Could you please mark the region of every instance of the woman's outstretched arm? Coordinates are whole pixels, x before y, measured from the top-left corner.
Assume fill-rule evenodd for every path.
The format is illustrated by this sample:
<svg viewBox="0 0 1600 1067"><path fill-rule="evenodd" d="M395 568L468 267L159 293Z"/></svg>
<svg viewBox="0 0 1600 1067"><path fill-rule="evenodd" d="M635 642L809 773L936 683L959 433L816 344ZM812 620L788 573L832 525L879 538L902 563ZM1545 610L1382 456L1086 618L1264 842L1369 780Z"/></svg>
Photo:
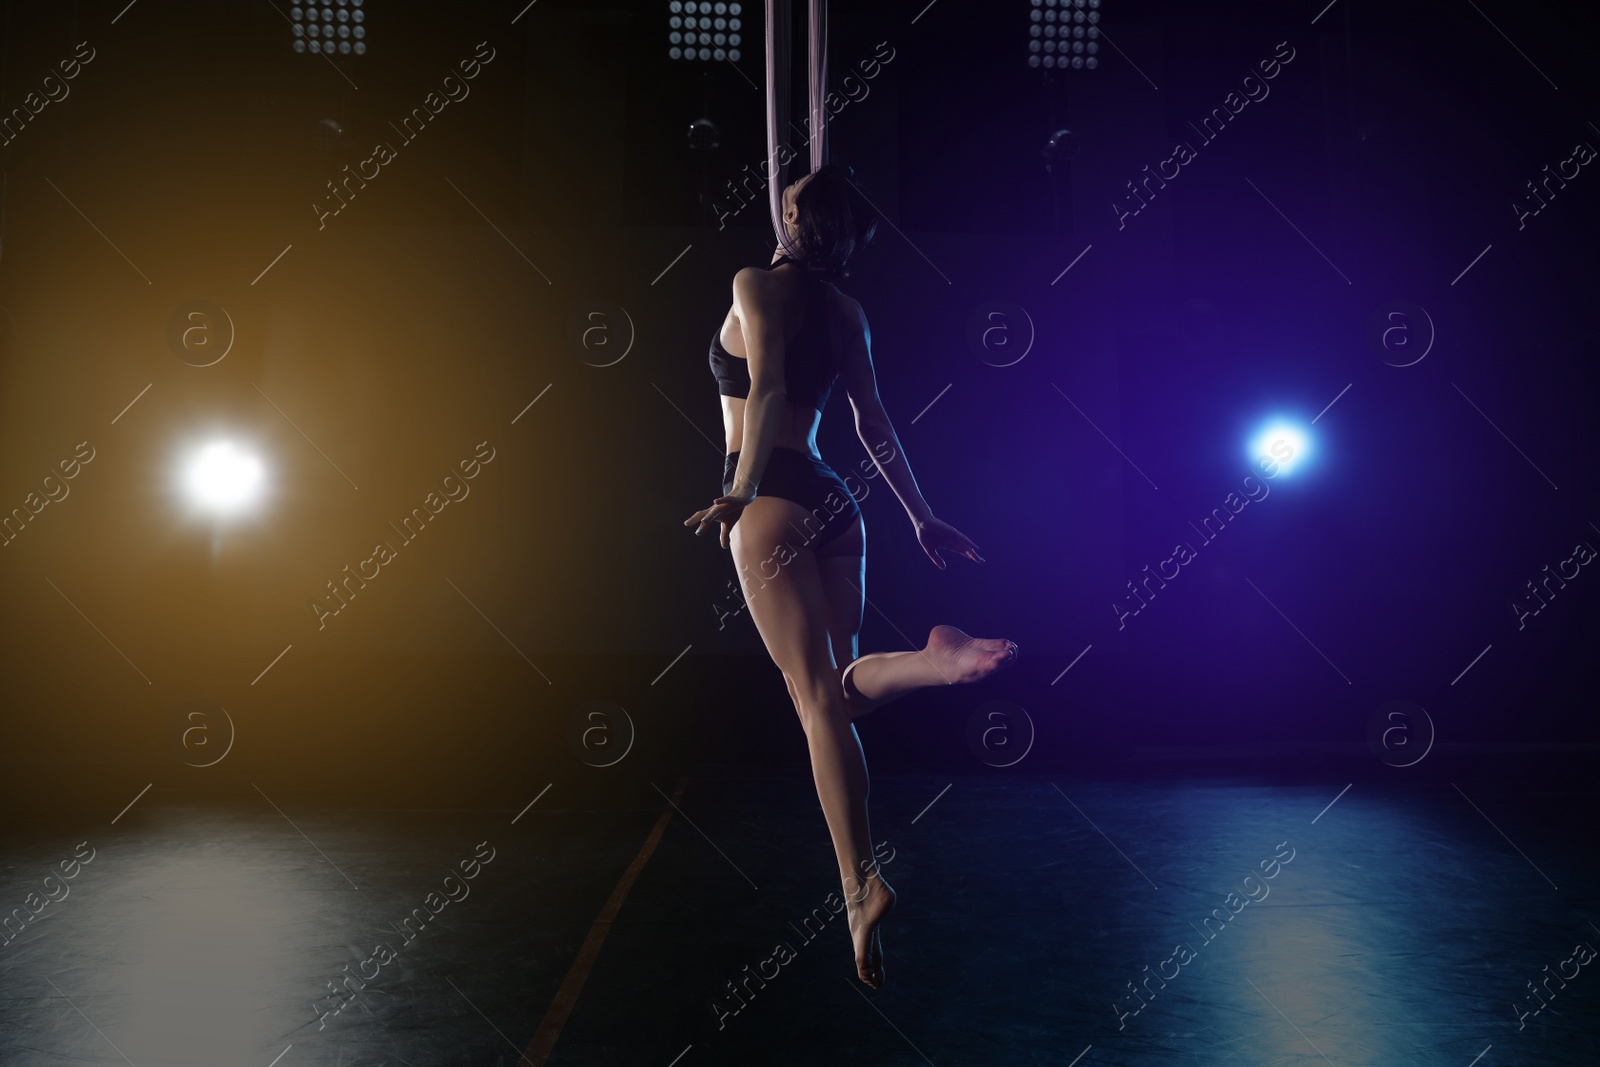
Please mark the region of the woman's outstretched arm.
<svg viewBox="0 0 1600 1067"><path fill-rule="evenodd" d="M840 371L853 411L857 433L872 460L902 504L914 525L933 517L931 509L921 494L894 428L879 395L870 353L870 329L865 315L858 302L849 299L841 328L844 337Z"/></svg>
<svg viewBox="0 0 1600 1067"><path fill-rule="evenodd" d="M879 395L870 353L870 327L858 302L848 298L845 320L840 327L843 338L841 373L853 410L858 435L873 462L904 507L915 529L919 542L933 563L942 569L945 565L938 550L944 550L983 562L974 544L959 531L935 517L919 488L910 468L909 462Z"/></svg>

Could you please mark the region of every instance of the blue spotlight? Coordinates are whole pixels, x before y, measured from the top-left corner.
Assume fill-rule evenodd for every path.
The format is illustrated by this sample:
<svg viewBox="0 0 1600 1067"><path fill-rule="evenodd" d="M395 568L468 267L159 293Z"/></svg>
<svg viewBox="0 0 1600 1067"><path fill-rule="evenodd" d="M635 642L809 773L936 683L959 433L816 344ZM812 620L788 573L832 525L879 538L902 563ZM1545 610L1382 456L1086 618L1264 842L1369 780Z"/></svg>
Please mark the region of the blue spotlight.
<svg viewBox="0 0 1600 1067"><path fill-rule="evenodd" d="M1269 478L1291 474L1302 465L1310 453L1310 439L1299 427L1284 421L1273 421L1252 439L1248 447L1248 458L1251 464Z"/></svg>

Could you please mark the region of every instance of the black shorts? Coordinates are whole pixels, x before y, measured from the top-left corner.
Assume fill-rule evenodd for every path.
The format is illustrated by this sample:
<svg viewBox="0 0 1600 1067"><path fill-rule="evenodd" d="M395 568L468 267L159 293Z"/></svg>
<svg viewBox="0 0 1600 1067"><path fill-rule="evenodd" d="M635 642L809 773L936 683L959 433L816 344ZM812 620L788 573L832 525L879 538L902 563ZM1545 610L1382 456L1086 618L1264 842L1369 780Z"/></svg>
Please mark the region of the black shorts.
<svg viewBox="0 0 1600 1067"><path fill-rule="evenodd" d="M799 504L812 513L797 529L800 545L813 548L828 544L848 531L860 512L859 505L840 476L822 460L792 449L775 446L771 450L766 468L762 475L757 495L782 498ZM725 495L731 495L740 452L727 454L724 465L723 490Z"/></svg>

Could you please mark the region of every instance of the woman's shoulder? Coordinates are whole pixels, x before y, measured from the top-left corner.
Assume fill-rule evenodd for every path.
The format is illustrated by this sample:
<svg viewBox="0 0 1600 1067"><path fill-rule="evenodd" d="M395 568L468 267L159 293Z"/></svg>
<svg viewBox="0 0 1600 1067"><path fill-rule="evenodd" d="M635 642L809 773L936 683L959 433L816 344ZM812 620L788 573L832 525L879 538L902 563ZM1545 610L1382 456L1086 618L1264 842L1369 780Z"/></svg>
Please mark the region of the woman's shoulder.
<svg viewBox="0 0 1600 1067"><path fill-rule="evenodd" d="M781 291L775 285L771 272L758 267L744 267L735 273L732 284L732 290L735 306L744 306L771 307Z"/></svg>
<svg viewBox="0 0 1600 1067"><path fill-rule="evenodd" d="M823 283L830 295L835 315L849 327L858 328L864 325L865 321L864 311L860 302L838 288L832 281Z"/></svg>
<svg viewBox="0 0 1600 1067"><path fill-rule="evenodd" d="M760 284L770 279L771 273L768 269L758 266L752 265L741 268L735 273L733 280L735 285L743 284Z"/></svg>
<svg viewBox="0 0 1600 1067"><path fill-rule="evenodd" d="M773 268L753 265L744 267L737 271L733 278L734 290L755 293L770 293L782 291L785 287L785 277Z"/></svg>

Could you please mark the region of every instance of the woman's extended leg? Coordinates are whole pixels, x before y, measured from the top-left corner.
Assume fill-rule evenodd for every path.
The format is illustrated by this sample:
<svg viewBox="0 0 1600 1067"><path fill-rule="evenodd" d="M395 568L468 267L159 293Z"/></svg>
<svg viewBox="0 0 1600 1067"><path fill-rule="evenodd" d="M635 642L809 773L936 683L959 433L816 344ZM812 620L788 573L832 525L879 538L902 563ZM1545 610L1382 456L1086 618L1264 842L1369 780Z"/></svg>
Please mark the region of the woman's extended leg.
<svg viewBox="0 0 1600 1067"><path fill-rule="evenodd" d="M926 647L918 651L880 652L857 657L858 639L864 608L864 526L859 516L851 529L816 551L828 605L834 657L840 669L841 687L855 719L883 704L918 688L976 681L1016 660L1017 646L1007 639L973 639L953 626L939 625L932 629Z"/></svg>
<svg viewBox="0 0 1600 1067"><path fill-rule="evenodd" d="M1017 646L1008 639L974 639L952 625L938 625L932 629L925 647L921 650L871 653L849 662L841 671L841 685L858 715L914 690L931 686L975 682L1016 660Z"/></svg>
<svg viewBox="0 0 1600 1067"><path fill-rule="evenodd" d="M731 544L753 618L772 658L783 673L807 738L816 788L835 849L841 880L850 906L852 934L860 979L876 988L882 981L881 960L873 958L877 923L893 904L893 893L879 876L862 881L863 872L875 872L867 812L868 779L864 756L852 723L853 711L846 703L831 643L829 607L816 557L811 549L791 547L793 523L809 514L800 505L777 497L760 497L745 507L733 530Z"/></svg>

